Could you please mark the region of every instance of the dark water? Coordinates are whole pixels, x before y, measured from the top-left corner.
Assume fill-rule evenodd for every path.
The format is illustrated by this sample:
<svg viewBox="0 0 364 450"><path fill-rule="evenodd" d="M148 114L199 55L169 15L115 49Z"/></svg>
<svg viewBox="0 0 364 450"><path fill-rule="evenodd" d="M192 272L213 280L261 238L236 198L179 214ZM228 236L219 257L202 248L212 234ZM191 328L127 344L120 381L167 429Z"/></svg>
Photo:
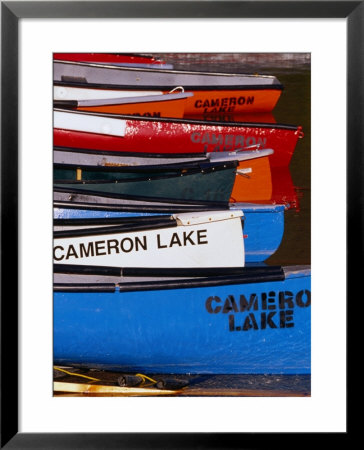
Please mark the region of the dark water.
<svg viewBox="0 0 364 450"><path fill-rule="evenodd" d="M299 210L289 209L285 214L285 231L281 245L277 251L266 263L286 265L291 264L310 264L311 258L311 182L311 147L310 114L311 103L310 98L310 68L297 67L289 69L271 69L285 87L281 97L273 113L278 122L299 125L303 126L304 137L298 141L289 168L299 201Z"/></svg>
<svg viewBox="0 0 364 450"><path fill-rule="evenodd" d="M311 86L310 55L305 53L289 54L186 54L181 53L177 54L157 54L153 55L173 64L175 69L188 70L196 70L214 72L245 73L257 73L276 76L284 87L282 94L273 112L274 119L277 123L297 125L302 126L304 134L303 139L299 139L290 164L289 169L298 199L298 206L287 210L285 214L285 230L281 245L276 252L266 262L267 264L280 265L310 264L311 260L311 171L311 115Z"/></svg>

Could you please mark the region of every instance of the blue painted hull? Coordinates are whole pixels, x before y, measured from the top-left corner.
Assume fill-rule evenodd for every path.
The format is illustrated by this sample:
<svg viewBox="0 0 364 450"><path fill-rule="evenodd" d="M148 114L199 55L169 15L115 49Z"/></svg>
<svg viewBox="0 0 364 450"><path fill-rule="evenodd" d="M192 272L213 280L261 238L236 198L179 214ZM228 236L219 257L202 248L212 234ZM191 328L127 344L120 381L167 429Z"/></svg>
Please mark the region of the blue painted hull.
<svg viewBox="0 0 364 450"><path fill-rule="evenodd" d="M118 287L109 292L78 292L54 291L54 363L59 364L68 364L128 372L158 373L237 374L310 374L311 275L310 269L287 272L284 280L187 288L121 292Z"/></svg>
<svg viewBox="0 0 364 450"><path fill-rule="evenodd" d="M282 205L271 205L247 204L242 207L245 216L244 225L244 231L245 259L247 263L263 262L276 252L282 240L284 231L284 213L285 207ZM66 219L95 218L104 218L127 217L146 216L155 215L157 214L139 212L111 211L94 210L90 209L54 208L54 218Z"/></svg>

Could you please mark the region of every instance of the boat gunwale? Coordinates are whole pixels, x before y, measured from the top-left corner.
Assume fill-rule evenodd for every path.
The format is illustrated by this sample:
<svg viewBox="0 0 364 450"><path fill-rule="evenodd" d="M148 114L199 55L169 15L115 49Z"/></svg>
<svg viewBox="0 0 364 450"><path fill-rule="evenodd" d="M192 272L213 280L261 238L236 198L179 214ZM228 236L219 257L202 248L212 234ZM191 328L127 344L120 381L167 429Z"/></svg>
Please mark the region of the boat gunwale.
<svg viewBox="0 0 364 450"><path fill-rule="evenodd" d="M193 288L245 284L276 282L299 278L306 278L311 276L311 265L283 266L252 266L225 268L202 268L198 269L186 268L125 268L112 267L54 264L54 274L60 274L94 276L98 275L115 277L121 279L111 283L103 283L109 287L113 285L113 292L123 292ZM102 283L92 283L88 281L84 283L54 283L54 292L91 292L96 287L98 293L100 290L97 285ZM152 280L142 281L123 281L122 277L127 278L150 277ZM164 279L154 279L157 277L164 277ZM197 275L191 278L191 274Z"/></svg>
<svg viewBox="0 0 364 450"><path fill-rule="evenodd" d="M59 146L53 146L53 151L56 152L83 153L93 155L101 155L126 157L145 158L152 158L158 160L159 158L170 159L179 159L177 158L186 159L195 159L197 161L202 159L208 161L206 154L206 152L181 153L156 153L138 152L136 155L136 152L119 151L111 150L104 150L84 148L71 147Z"/></svg>
<svg viewBox="0 0 364 450"><path fill-rule="evenodd" d="M149 90L153 89L159 91L168 91L176 87L176 83L167 85L123 85L115 84L74 81L69 79L65 80L54 80L54 86L63 86L94 89L113 90ZM277 84L253 85L188 85L184 84L183 87L186 92L197 91L195 92L226 91L283 91L284 87L281 83L275 83Z"/></svg>
<svg viewBox="0 0 364 450"><path fill-rule="evenodd" d="M54 57L55 55L66 54L70 55L74 54L79 55L83 54L86 55L108 55L119 56L124 57L122 56L133 57L139 57L148 59L156 61L160 61L164 63L164 60L156 59L155 56L151 55L152 54L135 53L107 52L109 53L101 52L54 52L53 55L53 61L65 61L76 62L78 61L69 60L61 60Z"/></svg>
<svg viewBox="0 0 364 450"><path fill-rule="evenodd" d="M237 167L238 165L238 160L214 161L206 160L208 161L196 161L177 163L154 165L136 165L126 166L128 165L119 166L109 165L111 166L88 165L69 163L54 163L53 165L55 169L62 170L80 169L85 172L89 171L94 172L115 172L126 173L135 172L143 174L145 172L159 173L160 172L177 172L174 174L168 175L168 174L161 176L161 178L179 176L185 176L194 174L199 172L204 173L222 170ZM261 155L257 153L256 158L268 156L270 155ZM143 178L134 178L131 180L143 180ZM97 180L87 180L87 182L92 181L99 181ZM153 179L159 179L159 177L154 177ZM122 180L123 182L130 180Z"/></svg>
<svg viewBox="0 0 364 450"><path fill-rule="evenodd" d="M59 99L53 100L53 105L56 107L71 108L69 109L80 107L80 108L87 107L114 106L134 105L139 106L144 104L157 103L177 102L183 101L193 96L193 93L189 92L181 92L179 93L170 93L158 95L152 95L136 97L126 97L107 99L108 98L90 100L92 99L86 99L82 100L74 99L65 100Z"/></svg>
<svg viewBox="0 0 364 450"><path fill-rule="evenodd" d="M114 65L93 63L91 62L81 62L62 60L56 59L58 60L53 60L53 64L61 64L83 66L90 67L94 67L106 69L122 70L125 69L128 71L135 71L164 73L177 74L175 75L181 74L215 76L230 77L228 78L234 77L265 78L270 79L277 80L277 77L273 75L255 74L244 73L240 74L232 73L208 72L194 71L185 71L174 69L168 69L128 67L115 67Z"/></svg>
<svg viewBox="0 0 364 450"><path fill-rule="evenodd" d="M135 121L160 122L196 125L202 125L210 127L221 127L254 128L283 129L299 131L303 128L299 125L274 123L254 122L227 122L197 119L179 118L174 118L162 117L158 118L152 117L127 115L123 114L118 114L70 110L59 108L53 108L53 112L66 112L72 114L76 114L96 116L107 117L129 121ZM57 130L64 130L60 128L54 128Z"/></svg>
<svg viewBox="0 0 364 450"><path fill-rule="evenodd" d="M252 274L245 274L213 276L207 277L184 278L164 280L133 281L122 283L114 283L112 291L116 293L180 289L188 289L235 285L259 284L268 283L283 282L287 280L298 278L305 278L310 277L310 269L302 269L301 273L296 272L296 276L286 276L286 267L281 267L281 270L276 270L264 275ZM75 293L84 292L90 293L96 291L101 292L103 286L98 286L98 283L91 284L86 282L84 283L59 283L55 282L53 286L54 292L71 292ZM110 289L110 283L107 288Z"/></svg>
<svg viewBox="0 0 364 450"><path fill-rule="evenodd" d="M164 216L156 218L153 216L149 216L150 220L138 221L138 217L134 222L109 226L103 226L92 228L87 228L63 230L57 230L53 231L53 236L54 240L62 238L66 238L101 235L108 234L117 234L121 233L145 231L177 227L178 225L177 220L169 216ZM81 226L80 224L76 224L73 226ZM56 226L63 226L61 225L53 224ZM66 226L71 226L67 224Z"/></svg>
<svg viewBox="0 0 364 450"><path fill-rule="evenodd" d="M213 209L221 209L221 205L217 206L210 205L203 205L198 209L192 205L179 205L178 208L160 205L156 206L150 205L127 205L121 204L112 206L106 203L93 204L79 203L69 203L58 201L54 201L54 208L86 210L94 210L104 212L116 212L147 213L155 213L160 214L164 213L168 214L188 212L205 211Z"/></svg>
<svg viewBox="0 0 364 450"><path fill-rule="evenodd" d="M96 283L91 280L83 282L54 282L53 287L54 292L114 292L119 293L126 292L147 291L210 287L230 285L274 282L285 281L285 275L284 268L280 266L252 266L240 268L203 268L199 269L181 268L174 269L144 268L113 268L110 277L116 277L115 281ZM58 274L65 274L72 278L72 274L76 276L83 275L87 277L93 276L92 272L106 274L108 267L101 271L96 266L93 271L89 266L80 266L54 265L56 278ZM102 290L105 286L106 291ZM197 274L191 277L193 273Z"/></svg>
<svg viewBox="0 0 364 450"><path fill-rule="evenodd" d="M156 220L160 219L163 220L166 216L162 215L158 216L156 215L154 216L126 217L121 217L99 218L53 218L53 226L76 226L74 225L84 226L88 225L97 226L115 224L123 224L137 221L142 223L147 222L152 218Z"/></svg>
<svg viewBox="0 0 364 450"><path fill-rule="evenodd" d="M72 218L54 217L53 222L54 226L79 225L106 225L118 223L141 222L145 221L148 222L152 217L156 220L159 218L165 218L165 213L158 216L156 212L156 215L150 216L131 216L109 217L76 217ZM232 208L227 208L226 211L242 210L244 214L281 213L285 211L285 204L265 204L243 203L235 203ZM175 210L179 208L171 206L171 216L173 213L180 214ZM199 210L197 208L190 212L202 212L205 210ZM71 209L77 209L76 207Z"/></svg>
<svg viewBox="0 0 364 450"><path fill-rule="evenodd" d="M228 202L208 201L209 200L201 201L185 200L154 197L149 197L147 200L145 197L128 194L123 194L101 193L100 192L92 193L89 191L85 193L75 189L53 186L53 192L70 196L73 194L85 197L95 197L115 200L116 199L127 201L146 202L152 207L155 207L155 203L164 206L185 205L197 206L197 207L201 206L214 209L228 209ZM69 204L75 204L74 202Z"/></svg>
<svg viewBox="0 0 364 450"><path fill-rule="evenodd" d="M275 153L272 149L265 148L263 149L235 151L213 152L205 153L202 157L198 156L189 157L189 153L181 157L173 158L172 154L168 154L168 158L158 157L145 157L137 155L127 156L121 153L115 151L107 155L97 151L88 151L79 152L75 149L63 152L62 150L53 149L53 166L62 169L67 169L77 168L88 171L102 171L102 169L109 172L152 172L173 171L197 168L199 167L203 169L210 164L224 163L231 161L236 161L239 163L246 163L255 161L260 158L269 157ZM63 153L70 154L76 159L81 158L88 160L84 162L65 162ZM104 161L108 155L109 160ZM144 160L149 159L149 161Z"/></svg>
<svg viewBox="0 0 364 450"><path fill-rule="evenodd" d="M60 263L54 263L54 273L74 275L100 275L107 276L130 277L173 277L177 278L190 276L207 277L213 277L221 275L242 275L258 273L275 273L284 271L284 267L277 265L272 266L268 265L257 265L229 267L209 267L193 268L187 267L183 268L177 267L169 268L163 267L159 268L143 267L124 267L68 264ZM294 266L295 271L300 267L308 268L305 266Z"/></svg>

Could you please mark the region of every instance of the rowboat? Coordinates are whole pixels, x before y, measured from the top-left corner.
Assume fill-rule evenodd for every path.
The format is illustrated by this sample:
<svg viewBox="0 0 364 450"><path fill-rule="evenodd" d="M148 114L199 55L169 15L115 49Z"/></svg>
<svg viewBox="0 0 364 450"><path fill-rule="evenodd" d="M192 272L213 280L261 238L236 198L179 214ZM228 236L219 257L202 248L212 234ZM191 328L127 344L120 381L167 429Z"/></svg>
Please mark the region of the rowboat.
<svg viewBox="0 0 364 450"><path fill-rule="evenodd" d="M137 205L130 202L123 205L88 203L80 203L76 201L62 201L61 193L55 192L54 211L54 226L78 226L87 227L96 226L100 227L121 225L152 217L157 219L165 215L181 212L186 212L188 205L174 204L169 205L149 204L141 202ZM276 252L282 241L284 230L284 214L286 207L282 205L237 203L226 206L225 210L242 211L244 219L243 224L243 231L245 258L246 263L256 263L264 261ZM196 211L204 209L202 204L188 207ZM69 199L70 194L63 193L63 198Z"/></svg>
<svg viewBox="0 0 364 450"><path fill-rule="evenodd" d="M170 158L146 157L136 155L132 156L115 155L115 152L109 155L104 152L90 151L77 151L77 149L56 149L54 153L54 177L57 183L61 180L70 180L87 181L102 180L112 182L116 180L120 182L127 180L141 178L152 180L157 177L163 177L167 175L176 175L181 176L189 171L215 170L213 163L225 163L231 161L238 161L236 175L231 194L231 199L238 202L245 201L269 200L272 193L272 187L269 155L273 155L273 150L269 149L239 152L223 152L206 155L202 158L177 158L170 154ZM212 166L211 170L207 168Z"/></svg>
<svg viewBox="0 0 364 450"><path fill-rule="evenodd" d="M168 64L163 60L157 59L152 56L135 54L109 53L53 53L53 60L62 60L80 62L86 62L93 63L118 65L119 66L146 68L155 67L167 69L173 69L173 64Z"/></svg>
<svg viewBox="0 0 364 450"><path fill-rule="evenodd" d="M310 374L311 272L309 267L251 267L227 269L159 270L107 268L73 267L55 265L53 310L54 314L53 340L54 364L136 373L162 374L166 373L185 374Z"/></svg>
<svg viewBox="0 0 364 450"><path fill-rule="evenodd" d="M244 243L242 230L241 211L229 211L225 210L176 214L168 217L150 217L145 220L135 220L130 223L115 224L104 226L56 225L53 233L54 249L54 263L73 265L108 266L125 267L189 268L208 267L241 267L245 266L244 251Z"/></svg>
<svg viewBox="0 0 364 450"><path fill-rule="evenodd" d="M248 150L252 146L257 146L261 149L269 148L274 150L274 154L270 158L271 167L288 166L299 138L303 137L302 128L298 126L278 124L252 123L228 123L186 119L155 118L120 115L116 115L64 110L56 108L54 112L54 146L95 150L166 155L164 154L184 155L194 153L209 153L238 150Z"/></svg>
<svg viewBox="0 0 364 450"><path fill-rule="evenodd" d="M54 100L54 106L64 108L68 108L72 110L118 114L124 114L151 117L164 117L183 118L186 102L188 98L193 96L193 93L176 92L178 93L172 93L156 95L98 99L74 100Z"/></svg>
<svg viewBox="0 0 364 450"><path fill-rule="evenodd" d="M53 76L54 84L58 86L69 85L99 89L133 90L137 88L144 90L152 88L159 91L168 92L177 86L183 87L186 92L193 92L195 96L187 101L185 113L187 114L257 112L271 111L275 106L281 94L283 87L275 76L263 75L218 73L157 69L151 68L145 69L126 67L117 67L113 65L63 61L59 60L53 62Z"/></svg>

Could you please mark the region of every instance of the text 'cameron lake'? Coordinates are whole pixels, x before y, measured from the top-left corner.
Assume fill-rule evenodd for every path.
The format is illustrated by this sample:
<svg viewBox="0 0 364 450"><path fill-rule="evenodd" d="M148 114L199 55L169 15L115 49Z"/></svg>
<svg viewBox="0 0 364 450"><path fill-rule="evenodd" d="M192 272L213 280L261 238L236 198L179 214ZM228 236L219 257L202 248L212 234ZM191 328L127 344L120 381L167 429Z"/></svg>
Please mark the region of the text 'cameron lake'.
<svg viewBox="0 0 364 450"><path fill-rule="evenodd" d="M148 238L152 239L156 239L156 245L152 248L161 249L176 247L183 247L208 244L206 228L201 230L184 231L179 233L175 232L169 237L158 234L152 237L145 235L129 237L127 236L120 239L110 238L111 239L93 240L86 242L71 243L67 245L56 245L54 248L54 259L57 261L68 260L74 258L85 258L97 256L102 256L114 254L135 252L148 250Z"/></svg>

